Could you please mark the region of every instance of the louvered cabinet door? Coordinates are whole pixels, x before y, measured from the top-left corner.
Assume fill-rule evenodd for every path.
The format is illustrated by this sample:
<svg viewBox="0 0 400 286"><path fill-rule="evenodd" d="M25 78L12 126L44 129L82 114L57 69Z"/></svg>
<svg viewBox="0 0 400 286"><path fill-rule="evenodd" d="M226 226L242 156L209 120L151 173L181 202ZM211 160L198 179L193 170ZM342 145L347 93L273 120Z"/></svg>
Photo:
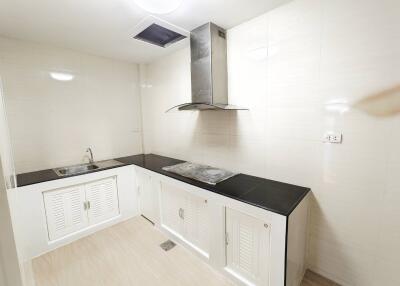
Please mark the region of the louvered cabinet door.
<svg viewBox="0 0 400 286"><path fill-rule="evenodd" d="M87 213L85 209L85 191L84 186L75 186L67 188L51 191L43 193L47 220L49 240L54 240L85 228L88 224L88 220Z"/></svg>
<svg viewBox="0 0 400 286"><path fill-rule="evenodd" d="M226 269L237 278L248 284L268 286L269 284L270 231L270 227L262 221L240 212L227 208L226 211L226 242L227 246L226 248L227 262Z"/></svg>
<svg viewBox="0 0 400 286"><path fill-rule="evenodd" d="M161 190L160 194L161 198L161 226L175 235L181 238L183 230L183 225L184 211L183 209L185 194L184 192L169 184L161 183Z"/></svg>
<svg viewBox="0 0 400 286"><path fill-rule="evenodd" d="M207 201L199 197L193 195L187 194L186 197L184 209L184 231L183 235L186 240L197 250L202 254L207 257L209 257L209 239L210 219L209 214L208 205Z"/></svg>
<svg viewBox="0 0 400 286"><path fill-rule="evenodd" d="M119 204L117 188L116 177L104 179L94 182L85 185L86 191L86 199L88 203L88 216L90 224L95 224L99 223L116 216L119 214Z"/></svg>

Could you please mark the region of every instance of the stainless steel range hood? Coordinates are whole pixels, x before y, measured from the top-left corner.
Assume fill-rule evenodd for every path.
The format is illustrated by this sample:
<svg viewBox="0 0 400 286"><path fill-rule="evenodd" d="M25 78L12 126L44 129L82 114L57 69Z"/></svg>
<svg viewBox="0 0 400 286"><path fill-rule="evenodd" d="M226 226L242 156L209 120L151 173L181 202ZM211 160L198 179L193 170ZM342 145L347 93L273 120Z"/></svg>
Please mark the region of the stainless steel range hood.
<svg viewBox="0 0 400 286"><path fill-rule="evenodd" d="M193 30L190 35L191 57L191 74L192 96L192 102L178 105L166 111L179 110L246 110L248 109L227 104L228 102L227 69L227 55L226 32L225 30L212 23L208 23Z"/></svg>

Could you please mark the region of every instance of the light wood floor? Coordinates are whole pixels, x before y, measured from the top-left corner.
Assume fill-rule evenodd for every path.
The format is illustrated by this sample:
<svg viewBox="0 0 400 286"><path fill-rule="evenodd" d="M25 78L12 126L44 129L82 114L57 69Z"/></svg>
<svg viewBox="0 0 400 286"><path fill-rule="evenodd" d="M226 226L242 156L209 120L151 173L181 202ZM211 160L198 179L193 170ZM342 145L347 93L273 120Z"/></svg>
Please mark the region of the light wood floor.
<svg viewBox="0 0 400 286"><path fill-rule="evenodd" d="M174 286L218 286L233 285L229 280L214 270L189 251L178 245L167 253L158 246L167 239L167 238L143 218L138 217L106 229L33 260L33 268L37 286L153 286L157 285ZM309 271L305 277L302 286L333 286L338 284L326 284L324 279Z"/></svg>

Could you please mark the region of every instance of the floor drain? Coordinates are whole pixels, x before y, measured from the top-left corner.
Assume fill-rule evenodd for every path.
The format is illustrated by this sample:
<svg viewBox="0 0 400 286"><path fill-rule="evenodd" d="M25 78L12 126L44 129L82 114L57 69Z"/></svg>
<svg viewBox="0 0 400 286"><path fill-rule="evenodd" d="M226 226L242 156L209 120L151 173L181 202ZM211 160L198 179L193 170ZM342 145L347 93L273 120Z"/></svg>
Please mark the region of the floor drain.
<svg viewBox="0 0 400 286"><path fill-rule="evenodd" d="M168 251L177 245L173 242L174 241L168 240L164 242L160 245L160 246L163 250Z"/></svg>

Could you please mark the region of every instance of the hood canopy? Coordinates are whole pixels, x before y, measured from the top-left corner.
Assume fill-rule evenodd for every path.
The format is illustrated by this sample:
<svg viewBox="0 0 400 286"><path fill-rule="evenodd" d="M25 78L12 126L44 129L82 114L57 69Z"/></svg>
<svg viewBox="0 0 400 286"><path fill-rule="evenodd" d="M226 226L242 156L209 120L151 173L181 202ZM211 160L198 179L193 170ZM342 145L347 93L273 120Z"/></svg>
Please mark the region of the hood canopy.
<svg viewBox="0 0 400 286"><path fill-rule="evenodd" d="M228 104L227 66L227 55L226 32L225 30L212 23L207 23L191 31L190 36L191 60L191 75L192 97L192 102L181 104L171 108L166 111L179 110L246 110L248 109Z"/></svg>

